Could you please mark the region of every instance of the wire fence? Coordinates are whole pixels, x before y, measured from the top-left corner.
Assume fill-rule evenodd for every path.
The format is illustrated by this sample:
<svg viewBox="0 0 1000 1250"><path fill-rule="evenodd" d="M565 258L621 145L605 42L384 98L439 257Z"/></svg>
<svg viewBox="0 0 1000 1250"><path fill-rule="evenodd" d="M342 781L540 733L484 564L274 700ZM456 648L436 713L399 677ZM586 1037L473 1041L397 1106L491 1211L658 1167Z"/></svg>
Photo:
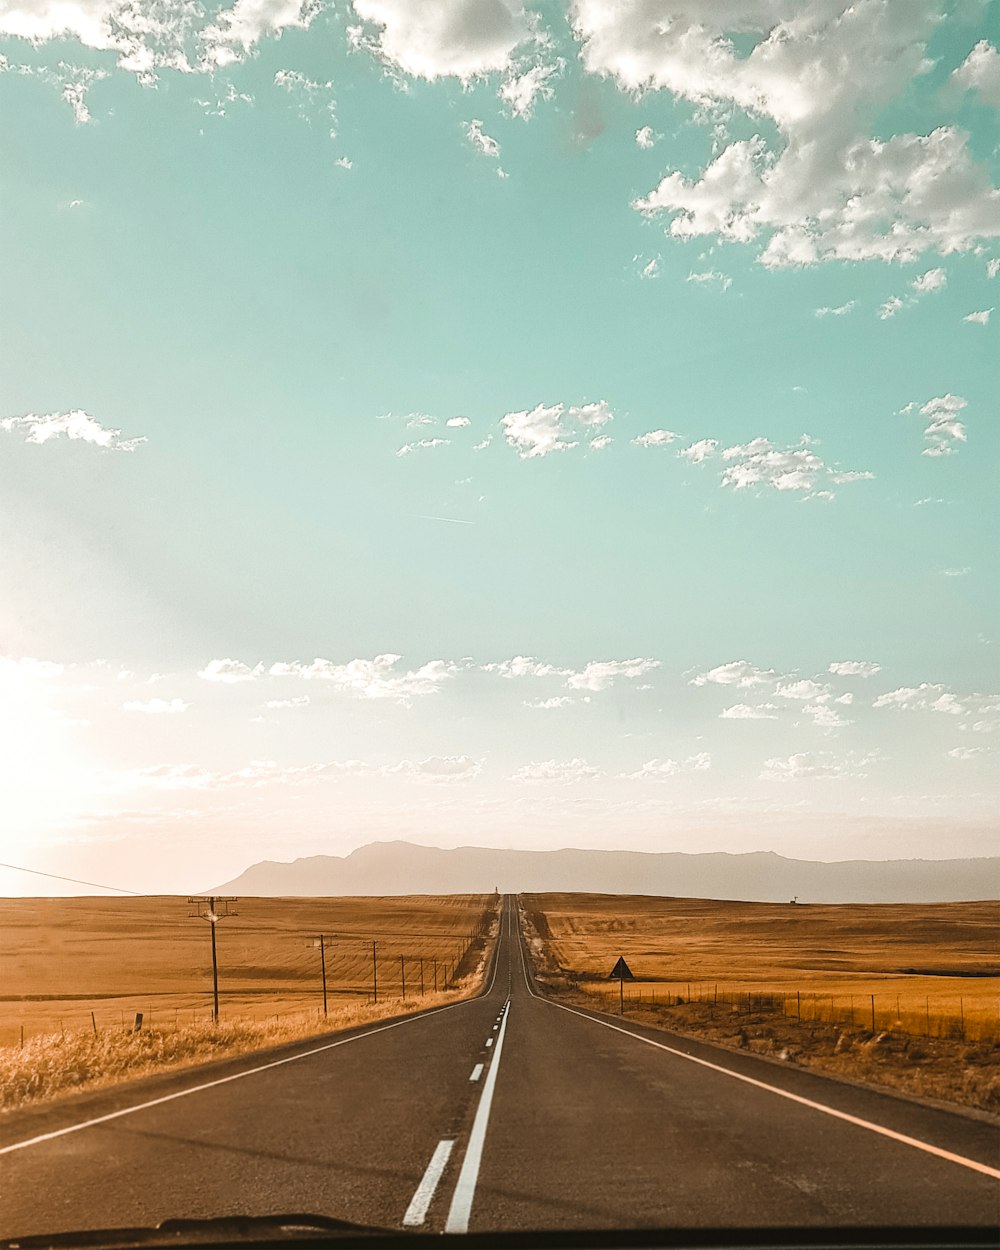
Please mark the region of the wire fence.
<svg viewBox="0 0 1000 1250"><path fill-rule="evenodd" d="M575 986L600 999L606 1011L617 1012L623 1000L626 1011L644 1008L671 1009L697 1003L711 1014L734 1016L769 1016L775 1019L828 1024L878 1033L904 1033L908 1036L994 1043L1000 1040L1000 1002L995 992L950 996L920 994L901 989L877 993L861 987L840 986L835 993L787 987L756 989L711 982L634 982L626 984L622 996L617 983L612 987L577 982Z"/></svg>

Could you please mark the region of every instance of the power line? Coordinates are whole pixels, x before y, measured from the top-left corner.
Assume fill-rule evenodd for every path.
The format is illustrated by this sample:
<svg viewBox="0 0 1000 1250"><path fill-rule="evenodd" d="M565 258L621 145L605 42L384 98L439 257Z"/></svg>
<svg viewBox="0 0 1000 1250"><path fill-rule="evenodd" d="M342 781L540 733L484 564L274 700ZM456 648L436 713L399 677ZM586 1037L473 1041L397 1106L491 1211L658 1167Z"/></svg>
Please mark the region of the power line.
<svg viewBox="0 0 1000 1250"><path fill-rule="evenodd" d="M147 897L140 892L134 891L121 887L86 881L27 867L5 863L0 863L0 867L62 881L88 886L92 888L106 889L138 897Z"/></svg>

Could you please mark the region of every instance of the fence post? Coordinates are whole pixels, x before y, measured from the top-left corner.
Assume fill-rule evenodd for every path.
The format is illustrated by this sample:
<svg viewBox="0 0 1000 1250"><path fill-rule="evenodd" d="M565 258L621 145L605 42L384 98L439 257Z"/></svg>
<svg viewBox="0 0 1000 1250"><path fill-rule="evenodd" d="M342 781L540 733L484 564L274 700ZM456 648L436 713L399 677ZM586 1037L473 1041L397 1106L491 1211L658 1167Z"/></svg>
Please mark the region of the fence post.
<svg viewBox="0 0 1000 1250"><path fill-rule="evenodd" d="M796 994L797 1004L797 1019L801 1021L801 991L797 990Z"/></svg>
<svg viewBox="0 0 1000 1250"><path fill-rule="evenodd" d="M874 1036L876 1031L875 1018L875 995L871 994L871 1031Z"/></svg>
<svg viewBox="0 0 1000 1250"><path fill-rule="evenodd" d="M929 995L925 999L925 1036L930 1039L930 1023L929 1000Z"/></svg>
<svg viewBox="0 0 1000 1250"><path fill-rule="evenodd" d="M960 1008L960 1019L961 1037L963 1041L966 1040L965 1024L964 1019L964 1001L961 995L959 1000Z"/></svg>
<svg viewBox="0 0 1000 1250"><path fill-rule="evenodd" d="M97 1030L95 1014L94 1011L91 1011L91 1016L93 1031L95 1035L97 1034L98 1030Z"/></svg>

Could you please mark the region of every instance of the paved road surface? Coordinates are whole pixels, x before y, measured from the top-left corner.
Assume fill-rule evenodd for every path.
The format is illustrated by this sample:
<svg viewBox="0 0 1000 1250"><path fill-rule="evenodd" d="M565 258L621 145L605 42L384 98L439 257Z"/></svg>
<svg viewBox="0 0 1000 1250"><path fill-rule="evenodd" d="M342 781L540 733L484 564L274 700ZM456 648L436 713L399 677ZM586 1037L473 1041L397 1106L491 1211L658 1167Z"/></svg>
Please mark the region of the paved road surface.
<svg viewBox="0 0 1000 1250"><path fill-rule="evenodd" d="M75 1229L154 1224L165 1218L312 1211L378 1226L441 1230L633 1226L995 1224L1000 1216L1000 1135L993 1125L541 999L529 975L514 899L507 898L488 991L480 998L401 1021L181 1075L166 1076L0 1119L0 1237Z"/></svg>

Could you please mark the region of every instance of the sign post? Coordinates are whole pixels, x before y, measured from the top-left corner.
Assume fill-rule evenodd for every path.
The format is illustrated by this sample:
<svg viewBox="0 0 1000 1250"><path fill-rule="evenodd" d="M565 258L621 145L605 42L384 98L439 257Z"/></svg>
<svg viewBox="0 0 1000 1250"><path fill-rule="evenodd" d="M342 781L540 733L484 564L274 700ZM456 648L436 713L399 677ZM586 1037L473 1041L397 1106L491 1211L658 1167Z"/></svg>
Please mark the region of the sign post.
<svg viewBox="0 0 1000 1250"><path fill-rule="evenodd" d="M620 957L612 970L609 974L609 979L618 979L620 988L620 1015L624 1015L624 997L623 988L625 980L633 981L634 977L626 962L623 957Z"/></svg>

